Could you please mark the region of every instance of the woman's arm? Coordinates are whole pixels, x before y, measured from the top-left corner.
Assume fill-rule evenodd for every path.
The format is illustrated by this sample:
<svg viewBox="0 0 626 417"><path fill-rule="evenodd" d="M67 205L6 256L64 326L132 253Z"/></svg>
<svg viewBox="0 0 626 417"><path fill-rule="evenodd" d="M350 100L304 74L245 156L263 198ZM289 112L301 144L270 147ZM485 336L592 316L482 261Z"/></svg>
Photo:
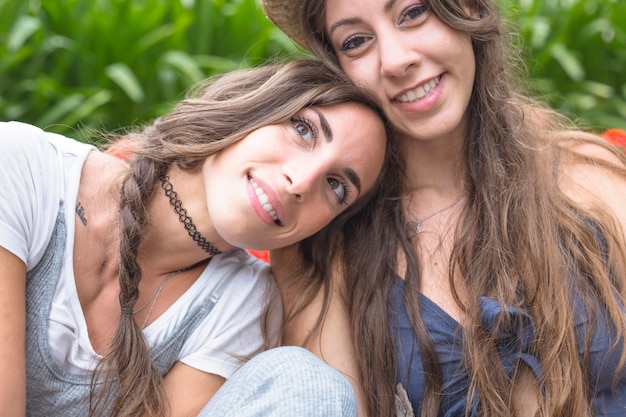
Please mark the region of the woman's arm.
<svg viewBox="0 0 626 417"><path fill-rule="evenodd" d="M166 376L164 382L171 409L170 417L181 417L196 416L200 411L224 383L226 379L221 376L200 371L181 362L177 362Z"/></svg>
<svg viewBox="0 0 626 417"><path fill-rule="evenodd" d="M573 161L567 158L563 166L565 174L561 183L562 188L566 194L585 207L593 207L599 204L611 211L626 236L626 176L612 170L601 164L603 163L626 170L626 166L622 160L605 148L597 144L584 142L573 144L567 148L576 155L594 159L599 163L581 163L578 158L573 157Z"/></svg>
<svg viewBox="0 0 626 417"><path fill-rule="evenodd" d="M17 256L0 246L0 339L3 343L0 343L0 417L16 417L25 416L26 398L25 332L25 294L26 268L24 263Z"/></svg>
<svg viewBox="0 0 626 417"><path fill-rule="evenodd" d="M286 329L286 336L283 344L301 346L305 347L331 366L340 371L350 382L356 394L358 406L359 416L366 417L366 409L362 391L359 382L359 373L355 355L348 310L346 305L343 278L339 267L335 267L333 271L333 278L330 303L322 325L317 331L311 334L323 307L323 292L321 291L311 303L289 323ZM271 263L273 272L283 297L283 302L287 309L289 302L289 293L282 290L288 286L281 284L297 266L299 257L296 248L292 247L271 252Z"/></svg>

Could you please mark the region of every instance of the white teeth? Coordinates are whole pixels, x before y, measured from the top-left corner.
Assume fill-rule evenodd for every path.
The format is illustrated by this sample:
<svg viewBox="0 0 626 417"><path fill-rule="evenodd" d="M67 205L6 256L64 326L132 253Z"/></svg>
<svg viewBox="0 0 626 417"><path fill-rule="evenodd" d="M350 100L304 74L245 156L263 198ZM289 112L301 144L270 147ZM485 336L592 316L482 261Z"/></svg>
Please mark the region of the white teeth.
<svg viewBox="0 0 626 417"><path fill-rule="evenodd" d="M397 98L398 101L403 102L410 102L418 100L423 98L434 89L438 85L440 81L440 77L436 77L423 85L416 88L405 93Z"/></svg>
<svg viewBox="0 0 626 417"><path fill-rule="evenodd" d="M267 213L275 222L279 222L276 211L273 207L269 202L269 198L264 192L262 188L255 182L253 178L249 177L248 176L248 180L252 185L261 204L263 208Z"/></svg>

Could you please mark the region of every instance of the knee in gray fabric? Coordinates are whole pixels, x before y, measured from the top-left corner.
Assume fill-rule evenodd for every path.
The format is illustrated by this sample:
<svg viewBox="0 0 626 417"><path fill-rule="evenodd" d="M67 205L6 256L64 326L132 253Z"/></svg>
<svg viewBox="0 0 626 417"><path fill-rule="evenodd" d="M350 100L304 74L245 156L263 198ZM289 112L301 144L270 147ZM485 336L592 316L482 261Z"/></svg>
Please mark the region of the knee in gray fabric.
<svg viewBox="0 0 626 417"><path fill-rule="evenodd" d="M260 362L263 368L267 368L267 372L289 378L293 377L299 379L305 377L324 379L335 382L339 385L346 385L346 387L351 389L350 384L342 374L318 358L316 355L304 348L295 346L283 346L268 350L254 357L251 362Z"/></svg>
<svg viewBox="0 0 626 417"><path fill-rule="evenodd" d="M271 349L256 356L231 376L198 416L205 417L357 417L356 397L348 380L339 372L322 361L312 353L300 347L280 347Z"/></svg>
<svg viewBox="0 0 626 417"><path fill-rule="evenodd" d="M338 371L321 360L314 354L304 348L293 346L285 346L268 350L256 356L251 362L260 362L256 364L261 366L265 379L279 379L290 385L289 391L300 390L307 391L305 395L310 396L314 390L322 396L328 396L331 392L333 397L349 403L356 402L355 394L348 380Z"/></svg>

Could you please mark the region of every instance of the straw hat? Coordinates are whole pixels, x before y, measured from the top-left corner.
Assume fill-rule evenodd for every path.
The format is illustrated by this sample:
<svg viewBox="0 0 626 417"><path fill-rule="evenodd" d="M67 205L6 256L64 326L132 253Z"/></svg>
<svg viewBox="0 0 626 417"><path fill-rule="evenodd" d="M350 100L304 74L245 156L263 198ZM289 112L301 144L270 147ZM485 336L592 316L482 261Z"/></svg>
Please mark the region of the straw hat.
<svg viewBox="0 0 626 417"><path fill-rule="evenodd" d="M306 49L310 49L308 44L301 35L301 18L300 18L303 0L261 0L263 10L266 16L290 38L301 46Z"/></svg>

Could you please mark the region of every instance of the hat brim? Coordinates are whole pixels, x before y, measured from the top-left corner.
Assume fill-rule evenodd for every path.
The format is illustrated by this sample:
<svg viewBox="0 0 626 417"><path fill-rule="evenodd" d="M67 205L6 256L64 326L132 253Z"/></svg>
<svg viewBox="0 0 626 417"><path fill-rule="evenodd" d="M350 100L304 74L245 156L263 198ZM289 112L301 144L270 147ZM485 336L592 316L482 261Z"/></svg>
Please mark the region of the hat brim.
<svg viewBox="0 0 626 417"><path fill-rule="evenodd" d="M302 35L301 30L301 17L302 1L298 0L261 0L262 8L266 16L291 39L298 44L308 50L310 50L309 46Z"/></svg>

